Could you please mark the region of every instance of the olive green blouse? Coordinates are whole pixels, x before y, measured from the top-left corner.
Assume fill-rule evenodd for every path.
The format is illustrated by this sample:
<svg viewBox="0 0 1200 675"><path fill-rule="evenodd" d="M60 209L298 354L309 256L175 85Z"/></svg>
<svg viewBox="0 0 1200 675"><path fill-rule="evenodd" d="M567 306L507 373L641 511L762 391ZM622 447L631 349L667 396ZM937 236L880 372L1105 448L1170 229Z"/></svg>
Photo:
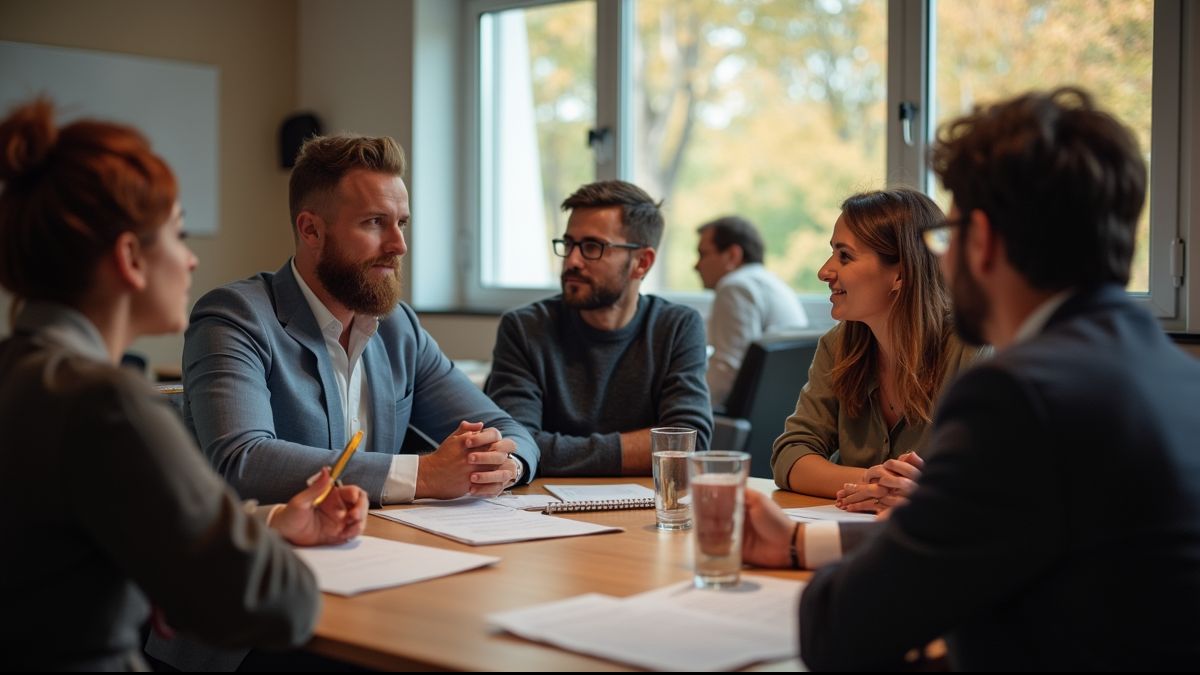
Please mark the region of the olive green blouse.
<svg viewBox="0 0 1200 675"><path fill-rule="evenodd" d="M840 414L839 402L833 390L831 373L834 365L834 352L844 324L840 323L820 338L807 381L800 393L795 412L786 419L784 431L773 443L771 464L776 483L786 490L789 470L798 459L809 454L818 454L838 464L866 468L909 451L923 449L928 439L931 424L921 423L910 425L902 418L889 430L879 400L879 388L877 380L869 385L868 406L856 417ZM962 369L991 352L990 348L980 349L966 346L951 332L943 342L943 358L948 365L939 391L939 397Z"/></svg>

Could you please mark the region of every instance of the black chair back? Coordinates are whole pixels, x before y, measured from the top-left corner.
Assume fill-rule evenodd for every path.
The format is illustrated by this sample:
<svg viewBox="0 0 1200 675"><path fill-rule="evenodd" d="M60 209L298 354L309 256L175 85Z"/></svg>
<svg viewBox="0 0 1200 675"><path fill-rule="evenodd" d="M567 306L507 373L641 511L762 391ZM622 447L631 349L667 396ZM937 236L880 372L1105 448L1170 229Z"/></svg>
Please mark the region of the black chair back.
<svg viewBox="0 0 1200 675"><path fill-rule="evenodd" d="M725 406L726 417L745 419L751 425L745 448L751 455L751 476L771 478L770 456L772 444L782 431L786 419L794 410L800 391L807 382L808 371L814 357L821 332L808 331L801 333L787 333L767 336L751 344L744 358Z"/></svg>

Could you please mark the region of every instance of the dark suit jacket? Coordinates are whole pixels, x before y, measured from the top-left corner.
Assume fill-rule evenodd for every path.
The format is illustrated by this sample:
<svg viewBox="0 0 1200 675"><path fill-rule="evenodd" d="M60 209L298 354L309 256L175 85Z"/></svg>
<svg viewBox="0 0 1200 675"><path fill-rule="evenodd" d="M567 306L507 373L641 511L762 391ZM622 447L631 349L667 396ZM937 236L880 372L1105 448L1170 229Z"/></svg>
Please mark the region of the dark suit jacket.
<svg viewBox="0 0 1200 675"><path fill-rule="evenodd" d="M1192 668L1200 659L1200 363L1171 344L1155 320L1134 305L1116 286L1078 293L1057 310L1040 335L1012 347L965 373L944 397L937 415L929 462L910 503L841 562L818 572L801 600L801 653L813 670L894 666L907 650L946 635L953 667L976 670Z"/></svg>

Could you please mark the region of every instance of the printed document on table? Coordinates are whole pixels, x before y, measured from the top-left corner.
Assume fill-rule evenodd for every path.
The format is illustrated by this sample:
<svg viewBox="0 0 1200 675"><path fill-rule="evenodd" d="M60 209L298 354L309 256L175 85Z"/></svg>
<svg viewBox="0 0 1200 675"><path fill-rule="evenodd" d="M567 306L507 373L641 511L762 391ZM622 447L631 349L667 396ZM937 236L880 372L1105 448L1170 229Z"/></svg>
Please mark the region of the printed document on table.
<svg viewBox="0 0 1200 675"><path fill-rule="evenodd" d="M825 521L854 522L873 522L876 518L874 513L868 513L848 512L831 505L794 508L783 509L786 515L794 521L806 522Z"/></svg>
<svg viewBox="0 0 1200 675"><path fill-rule="evenodd" d="M558 498L549 495L537 494L526 494L518 495L514 494L502 493L501 495L483 500L491 503L516 509L525 510L544 510L549 504L561 502Z"/></svg>
<svg viewBox="0 0 1200 675"><path fill-rule="evenodd" d="M307 547L293 548L294 552L312 569L322 591L347 596L370 590L407 584L453 574L496 563L500 558L398 542L367 536L361 536L356 539L338 546Z"/></svg>
<svg viewBox="0 0 1200 675"><path fill-rule="evenodd" d="M798 615L797 602L804 583L744 574L742 584L730 590L700 590L685 582L624 599L596 594L589 594L488 616L490 623L523 637L552 644L565 649L650 669L678 671L706 671L733 670L759 661L791 658L797 655Z"/></svg>
<svg viewBox="0 0 1200 675"><path fill-rule="evenodd" d="M372 510L371 514L399 522L470 545L484 545L622 531L620 527L612 527L518 510L483 501L464 502L453 501L406 509Z"/></svg>

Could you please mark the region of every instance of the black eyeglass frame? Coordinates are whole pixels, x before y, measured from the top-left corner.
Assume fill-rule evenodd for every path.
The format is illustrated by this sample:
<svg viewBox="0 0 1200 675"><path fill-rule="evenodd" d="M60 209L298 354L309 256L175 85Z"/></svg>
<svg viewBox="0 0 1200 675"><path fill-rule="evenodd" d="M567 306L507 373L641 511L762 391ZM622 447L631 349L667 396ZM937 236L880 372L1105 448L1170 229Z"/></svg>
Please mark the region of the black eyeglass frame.
<svg viewBox="0 0 1200 675"><path fill-rule="evenodd" d="M589 239L581 241L577 241L570 239L557 238L552 240L553 249L556 256L564 258L568 257L575 247L579 247L581 255L585 260L600 260L608 248L617 248L631 250L646 249L646 245L638 243L615 243Z"/></svg>
<svg viewBox="0 0 1200 675"><path fill-rule="evenodd" d="M939 223L922 228L920 233L923 243L930 252L937 256L945 255L949 249L951 235L954 228L962 226L968 222L966 218L947 218Z"/></svg>

